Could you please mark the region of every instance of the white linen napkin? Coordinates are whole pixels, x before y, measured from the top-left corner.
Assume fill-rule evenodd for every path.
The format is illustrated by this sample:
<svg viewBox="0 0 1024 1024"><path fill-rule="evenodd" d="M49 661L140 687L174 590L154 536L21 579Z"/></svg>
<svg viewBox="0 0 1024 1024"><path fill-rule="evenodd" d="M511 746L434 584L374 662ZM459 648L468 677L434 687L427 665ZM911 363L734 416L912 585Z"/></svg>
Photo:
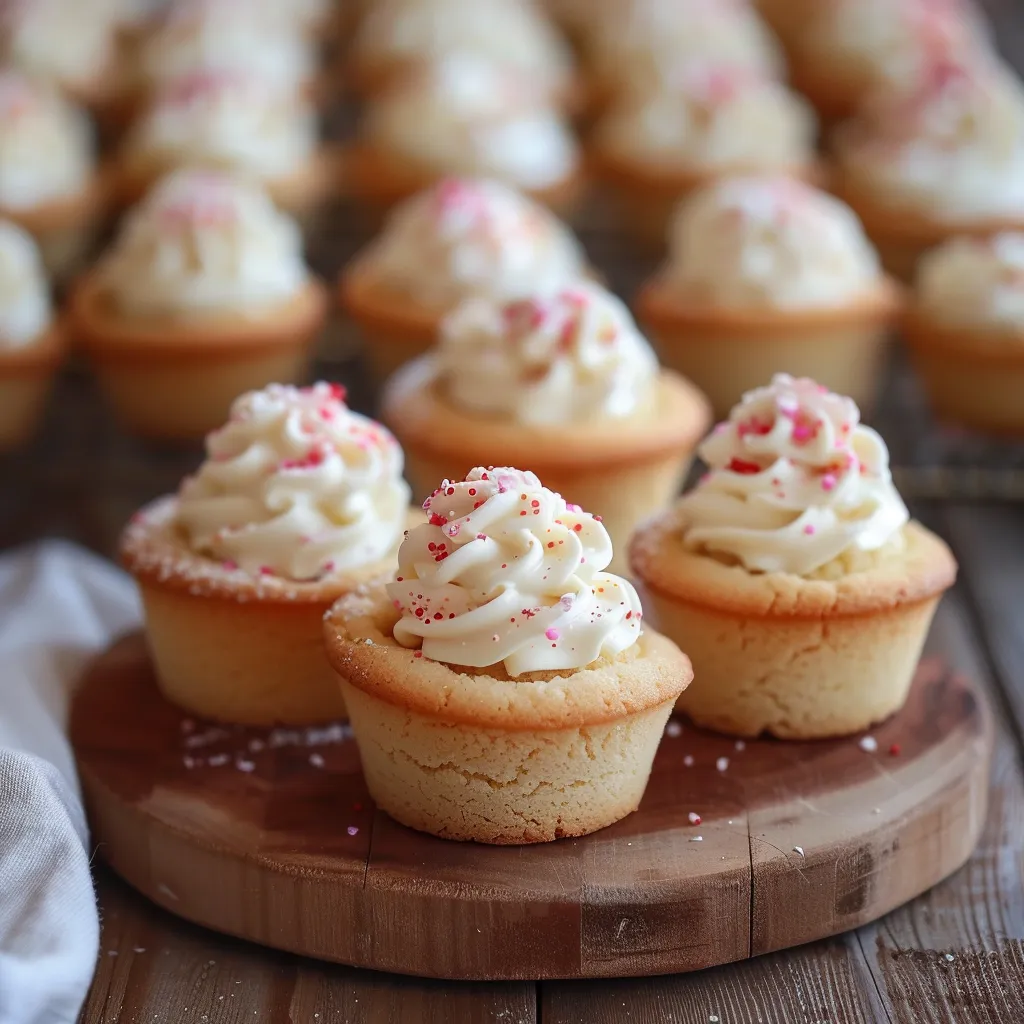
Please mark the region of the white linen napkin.
<svg viewBox="0 0 1024 1024"><path fill-rule="evenodd" d="M97 961L99 924L89 865L88 835L71 751L64 733L70 694L87 660L118 634L140 622L139 603L131 580L112 565L71 544L55 540L0 556L0 1024L73 1024L77 1019Z"/></svg>

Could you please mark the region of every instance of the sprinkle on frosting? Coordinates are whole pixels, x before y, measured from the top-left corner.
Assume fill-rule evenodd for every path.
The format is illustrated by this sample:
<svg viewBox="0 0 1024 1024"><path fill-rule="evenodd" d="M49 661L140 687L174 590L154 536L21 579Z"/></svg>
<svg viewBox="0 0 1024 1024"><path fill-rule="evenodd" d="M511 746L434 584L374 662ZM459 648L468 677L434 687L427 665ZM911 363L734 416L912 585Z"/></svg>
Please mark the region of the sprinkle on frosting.
<svg viewBox="0 0 1024 1024"><path fill-rule="evenodd" d="M612 657L633 645L640 636L642 613L636 592L628 581L602 571L612 561L612 541L599 519L544 488L534 474L510 468L476 468L461 482L445 480L424 504L429 523L410 532L399 550L399 571L387 590L400 615L393 634L403 646L420 648L426 658L454 665L486 667L502 663L513 677L529 671L583 668L601 656Z"/></svg>
<svg viewBox="0 0 1024 1024"><path fill-rule="evenodd" d="M193 550L223 563L228 571L238 569L252 576L266 574L296 581L313 580L369 565L384 558L399 542L405 523L409 491L402 478L403 457L397 442L384 427L348 409L342 387L322 382L307 388L276 385L240 396L233 405L229 423L206 438L207 458L196 475L181 484L176 521Z"/></svg>
<svg viewBox="0 0 1024 1024"><path fill-rule="evenodd" d="M815 308L839 306L861 299L878 287L881 276L878 258L853 211L841 201L799 181L772 176L731 178L709 185L681 205L671 225L670 258L664 273L665 282L691 302L725 308Z"/></svg>
<svg viewBox="0 0 1024 1024"><path fill-rule="evenodd" d="M553 290L580 277L584 272L584 254L573 234L548 210L500 181L485 179L445 178L429 189L405 201L389 217L385 231L361 259L368 272L392 290L401 291L418 304L444 310L471 296L508 300L523 298L538 290Z"/></svg>
<svg viewBox="0 0 1024 1024"><path fill-rule="evenodd" d="M52 306L46 278L39 251L34 239L20 227L8 221L0 221L0 348L15 348L27 345L40 338L52 321Z"/></svg>
<svg viewBox="0 0 1024 1024"><path fill-rule="evenodd" d="M443 322L437 355L441 379L452 401L469 410L510 417L522 423L547 424L631 415L641 408L650 394L657 372L657 358L637 329L626 307L614 296L594 283L581 281L566 289L504 304L483 300L468 301Z"/></svg>
<svg viewBox="0 0 1024 1024"><path fill-rule="evenodd" d="M199 315L215 312L259 313L289 301L306 285L309 275L303 259L301 231L291 218L277 210L259 185L215 171L182 170L165 177L128 217L112 250L100 266L101 281L121 309L140 315Z"/></svg>
<svg viewBox="0 0 1024 1024"><path fill-rule="evenodd" d="M886 445L875 431L859 423L857 404L811 381L777 373L770 386L748 392L726 422L718 425L699 451L711 470L680 503L684 524L683 542L690 548L734 559L750 572L781 572L807 576L850 551L872 552L898 540L909 513L891 482Z"/></svg>

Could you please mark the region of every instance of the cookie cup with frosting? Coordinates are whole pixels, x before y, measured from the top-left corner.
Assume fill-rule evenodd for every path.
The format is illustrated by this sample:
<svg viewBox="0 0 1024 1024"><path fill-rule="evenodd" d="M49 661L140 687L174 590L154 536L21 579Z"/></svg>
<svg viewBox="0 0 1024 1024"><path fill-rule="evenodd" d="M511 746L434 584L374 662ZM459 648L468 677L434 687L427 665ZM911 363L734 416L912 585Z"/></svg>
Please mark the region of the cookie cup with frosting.
<svg viewBox="0 0 1024 1024"><path fill-rule="evenodd" d="M476 469L461 483L446 481L426 506L431 522L410 533L402 548L395 580L338 601L325 620L328 657L338 671L370 792L377 804L399 822L443 838L499 844L534 843L587 834L621 819L639 806L670 710L692 675L688 659L672 643L641 624L639 601L629 582L601 571L612 555L604 527L585 512L572 510L528 472ZM451 552L438 560L438 546Z"/></svg>
<svg viewBox="0 0 1024 1024"><path fill-rule="evenodd" d="M1024 228L1024 88L1012 72L991 61L984 63L940 65L899 92L880 94L864 105L859 115L836 131L832 190L854 209L878 249L884 266L900 280L911 281L922 253L957 234L980 236Z"/></svg>
<svg viewBox="0 0 1024 1024"><path fill-rule="evenodd" d="M382 417L406 449L408 475L417 497L428 494L436 479L463 477L474 465L530 463L551 488L601 517L615 544L623 552L635 525L678 495L696 445L710 424L710 410L702 394L680 375L659 368L653 353L620 300L593 283L579 281L571 287L511 303L471 299L443 322L437 349L403 368L387 383L382 398Z"/></svg>
<svg viewBox="0 0 1024 1024"><path fill-rule="evenodd" d="M92 130L87 116L51 88L12 69L0 72L0 130L4 142L0 150L0 217L18 223L36 239L49 275L62 279L75 270L94 238L105 211L109 190L109 174L96 166Z"/></svg>
<svg viewBox="0 0 1024 1024"><path fill-rule="evenodd" d="M320 384L304 389L276 386L239 398L227 425L208 439L208 460L177 494L162 498L138 512L123 534L120 557L139 585L144 606L146 635L160 689L169 700L195 714L220 721L255 725L308 724L344 718L344 703L323 652L322 617L335 600L364 583L392 571L404 530L423 521L421 512L408 510L408 489L401 478L401 451L386 430L347 409L337 386Z"/></svg>
<svg viewBox="0 0 1024 1024"><path fill-rule="evenodd" d="M344 156L343 178L348 191L379 217L399 201L422 191L440 179L452 176L488 177L501 180L565 215L572 212L583 194L584 176L580 155L569 127L557 110L518 75L472 54L455 54L404 78L369 104L359 136Z"/></svg>
<svg viewBox="0 0 1024 1024"><path fill-rule="evenodd" d="M681 697L679 706L700 725L733 735L809 739L852 734L886 718L903 706L936 605L956 576L956 563L944 542L910 518L890 480L886 448L878 435L858 423L856 405L809 382L778 374L771 386L748 394L700 451L711 471L674 509L642 527L631 544L630 559L650 620L690 653L698 683Z"/></svg>
<svg viewBox="0 0 1024 1024"><path fill-rule="evenodd" d="M816 117L805 100L762 72L743 65L698 61L683 67L671 80L653 91L635 90L620 94L594 128L588 153L588 164L618 205L624 227L643 242L663 247L667 227L677 202L711 181L736 174L777 173L815 182L822 176L815 153Z"/></svg>
<svg viewBox="0 0 1024 1024"><path fill-rule="evenodd" d="M375 381L381 383L399 367L428 350L435 340L443 317L463 301L478 296L508 301L525 298L539 289L555 289L588 274L582 248L569 229L546 208L498 180L482 178L445 178L429 189L404 201L389 214L382 234L342 270L337 291L343 309L357 325L365 343L364 353Z"/></svg>
<svg viewBox="0 0 1024 1024"><path fill-rule="evenodd" d="M258 186L219 173L183 171L167 177L128 218L110 253L75 285L70 302L70 323L75 339L95 366L101 386L118 417L133 431L151 438L173 440L200 438L223 421L235 396L273 381L298 382L307 372L313 344L326 316L327 289L310 274L303 260L301 236L296 223L275 208Z"/></svg>
<svg viewBox="0 0 1024 1024"><path fill-rule="evenodd" d="M15 448L29 438L38 423L50 390L54 373L64 354L64 334L55 319L38 248L30 235L13 223L0 220L0 450Z"/></svg>
<svg viewBox="0 0 1024 1024"><path fill-rule="evenodd" d="M1024 390L1024 233L1008 231L987 239L954 238L926 254L919 264L913 299L902 322L902 330L934 411L943 419L987 432L1017 436L1024 434L1024 407L1020 401Z"/></svg>
<svg viewBox="0 0 1024 1024"><path fill-rule="evenodd" d="M663 363L688 377L709 396L716 416L725 417L740 396L779 370L815 378L850 395L865 408L873 407L880 380L886 347L902 303L901 289L880 270L878 258L853 213L840 201L796 180L771 177L739 177L709 185L680 205L672 224L668 261L641 289L635 304L638 320L647 328Z"/></svg>

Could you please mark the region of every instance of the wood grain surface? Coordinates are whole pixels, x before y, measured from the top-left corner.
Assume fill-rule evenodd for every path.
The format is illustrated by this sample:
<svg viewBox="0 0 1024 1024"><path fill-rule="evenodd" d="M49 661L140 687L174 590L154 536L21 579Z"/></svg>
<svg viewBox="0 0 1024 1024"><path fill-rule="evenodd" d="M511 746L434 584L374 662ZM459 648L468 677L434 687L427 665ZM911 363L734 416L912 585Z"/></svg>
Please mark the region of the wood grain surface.
<svg viewBox="0 0 1024 1024"><path fill-rule="evenodd" d="M409 974L467 979L526 979L648 975L700 969L828 936L875 919L947 876L968 857L984 820L991 729L984 704L973 684L949 671L940 656L924 660L904 712L875 730L876 751L864 751L855 738L810 744L755 740L741 745L676 722L663 740L641 809L622 822L584 839L511 849L447 842L403 828L371 805L360 774L357 750L347 727L259 730L213 726L188 718L158 695L142 639L136 635L118 643L89 670L72 709L71 734L100 856L148 897L183 917L263 944L328 960Z"/></svg>

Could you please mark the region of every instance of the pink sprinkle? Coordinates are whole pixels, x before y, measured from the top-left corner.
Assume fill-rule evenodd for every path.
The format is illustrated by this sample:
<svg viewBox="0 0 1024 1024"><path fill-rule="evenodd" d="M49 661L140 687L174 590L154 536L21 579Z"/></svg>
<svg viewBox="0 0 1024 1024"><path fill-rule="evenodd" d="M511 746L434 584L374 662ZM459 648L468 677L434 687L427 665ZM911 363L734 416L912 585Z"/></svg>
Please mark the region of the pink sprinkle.
<svg viewBox="0 0 1024 1024"><path fill-rule="evenodd" d="M346 830L349 836L354 836L358 834L359 830L358 826L349 825Z"/></svg>
<svg viewBox="0 0 1024 1024"><path fill-rule="evenodd" d="M335 567L335 564L333 560L329 560L324 563L323 570L324 573L329 573L333 571Z"/></svg>
<svg viewBox="0 0 1024 1024"><path fill-rule="evenodd" d="M234 571L238 569L238 565L236 561L230 560L224 560L222 564L223 568L228 571Z"/></svg>
<svg viewBox="0 0 1024 1024"><path fill-rule="evenodd" d="M822 488L827 491L830 491L835 488L837 482L836 475L829 473L823 476L821 483Z"/></svg>
<svg viewBox="0 0 1024 1024"><path fill-rule="evenodd" d="M547 629L545 633L546 638L551 641L557 641L560 637L560 632L556 629L552 627Z"/></svg>
<svg viewBox="0 0 1024 1024"><path fill-rule="evenodd" d="M688 812L688 820L691 825L699 825L702 823L702 819L700 815L694 812Z"/></svg>
<svg viewBox="0 0 1024 1024"><path fill-rule="evenodd" d="M815 532L815 528L812 524L807 524L803 529L804 534L809 535L813 535Z"/></svg>
<svg viewBox="0 0 1024 1024"><path fill-rule="evenodd" d="M268 566L261 566L259 569L260 574L265 575L273 575L273 569Z"/></svg>

